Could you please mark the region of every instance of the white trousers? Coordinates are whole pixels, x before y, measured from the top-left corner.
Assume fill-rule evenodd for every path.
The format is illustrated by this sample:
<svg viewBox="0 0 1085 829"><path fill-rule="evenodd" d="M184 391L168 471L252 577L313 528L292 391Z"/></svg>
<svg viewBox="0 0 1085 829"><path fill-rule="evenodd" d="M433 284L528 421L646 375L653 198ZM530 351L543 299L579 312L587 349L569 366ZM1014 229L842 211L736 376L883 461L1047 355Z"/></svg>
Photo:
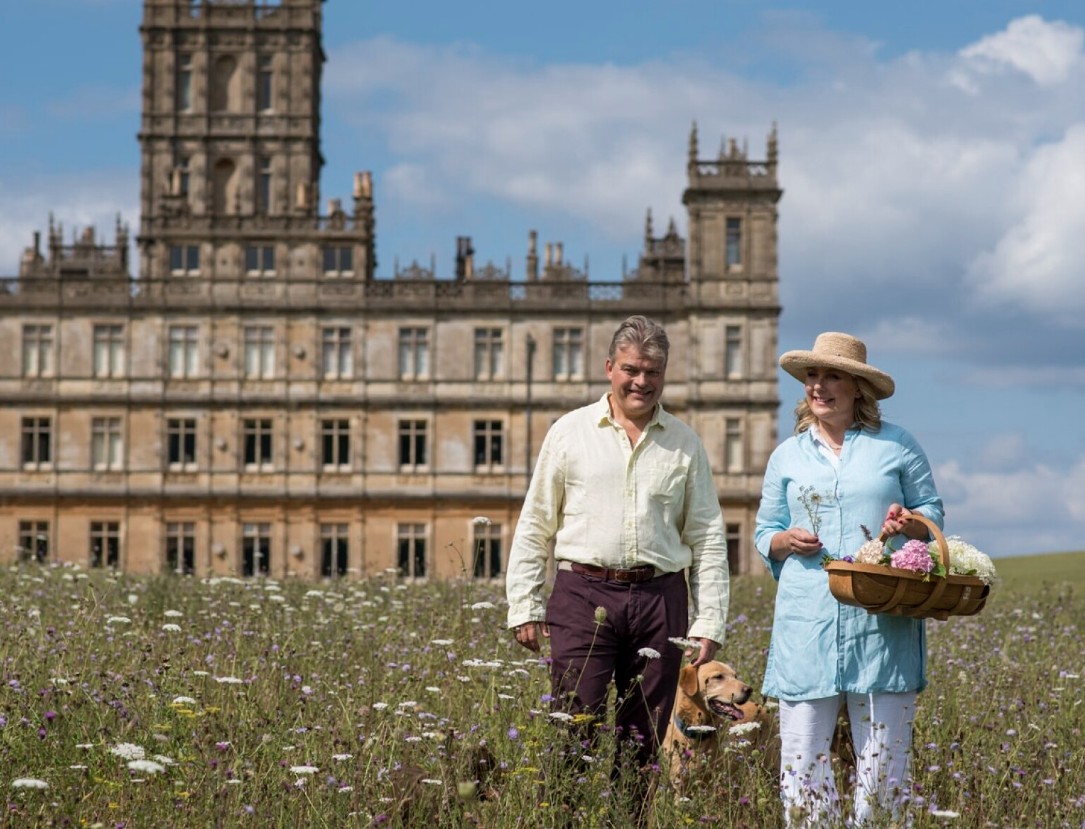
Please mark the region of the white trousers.
<svg viewBox="0 0 1085 829"><path fill-rule="evenodd" d="M900 794L908 792L913 722L917 693L909 692L870 694L842 693L831 697L798 701L779 700L779 711L781 738L781 790L787 829L811 829L815 827L840 826L842 818L840 802L830 762L830 746L841 706L847 705L856 757L856 771L852 825L861 826L879 809L898 817L900 812Z"/></svg>

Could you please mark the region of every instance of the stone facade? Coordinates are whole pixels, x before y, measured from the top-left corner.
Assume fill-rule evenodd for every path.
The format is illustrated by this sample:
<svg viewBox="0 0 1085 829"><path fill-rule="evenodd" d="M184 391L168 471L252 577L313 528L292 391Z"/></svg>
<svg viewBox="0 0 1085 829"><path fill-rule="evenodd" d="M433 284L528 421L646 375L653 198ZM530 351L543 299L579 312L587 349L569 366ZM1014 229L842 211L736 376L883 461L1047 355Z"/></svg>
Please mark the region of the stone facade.
<svg viewBox="0 0 1085 829"><path fill-rule="evenodd" d="M714 159L700 159L695 128L688 149L688 244L671 225L657 238L649 215L639 265L620 280L595 282L564 260L561 245L539 245L528 232L523 279L514 279L509 266L477 265L469 237L459 239L455 274L416 265L381 278L377 271L372 175L357 173L349 207L334 199L320 212L321 0L250 3L144 0L140 223L137 273L129 266L129 229L118 220L115 245L102 244L90 230L68 244L56 223L24 253L17 276L0 284L0 483L0 560L37 557L144 573L179 571L200 575L369 576L396 567L404 577L500 577L533 463L548 425L567 410L599 397L607 388L603 367L610 335L624 317L642 312L664 323L673 342L664 404L700 432L710 456L728 529L733 572L760 571L750 540L765 462L776 442L778 297L776 139L770 134L765 161L753 161L733 142Z"/></svg>

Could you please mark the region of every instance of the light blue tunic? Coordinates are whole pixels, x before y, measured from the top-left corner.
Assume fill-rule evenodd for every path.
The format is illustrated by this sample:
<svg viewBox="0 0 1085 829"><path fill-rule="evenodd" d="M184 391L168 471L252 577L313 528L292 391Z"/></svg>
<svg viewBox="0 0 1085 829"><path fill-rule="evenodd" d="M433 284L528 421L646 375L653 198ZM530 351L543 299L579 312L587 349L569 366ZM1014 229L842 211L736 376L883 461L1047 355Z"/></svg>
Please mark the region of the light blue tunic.
<svg viewBox="0 0 1085 829"><path fill-rule="evenodd" d="M842 691L858 693L921 691L926 685L926 648L924 620L870 613L863 609L838 603L831 595L820 558L826 553L836 558L855 554L865 540L862 524L877 538L889 506L896 502L942 526L944 513L927 457L909 432L884 420L879 432L849 429L837 466L822 454L809 431L791 437L774 450L767 465L755 532L755 545L779 584L763 690L764 695L791 701L828 697ZM812 530L815 523L823 546L820 553L809 556L790 555L781 563L768 558L773 535L795 526ZM905 539L897 537L895 547Z"/></svg>

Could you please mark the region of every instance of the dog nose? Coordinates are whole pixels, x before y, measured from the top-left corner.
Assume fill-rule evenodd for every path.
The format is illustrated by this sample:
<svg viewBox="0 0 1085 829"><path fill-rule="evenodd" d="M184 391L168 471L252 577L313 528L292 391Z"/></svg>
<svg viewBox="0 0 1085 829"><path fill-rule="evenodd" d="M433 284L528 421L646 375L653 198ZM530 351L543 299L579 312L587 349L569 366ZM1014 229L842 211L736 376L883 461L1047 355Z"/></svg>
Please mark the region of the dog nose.
<svg viewBox="0 0 1085 829"><path fill-rule="evenodd" d="M752 693L752 688L749 686L743 686L741 693L736 697L735 702L738 704L742 704L748 701Z"/></svg>

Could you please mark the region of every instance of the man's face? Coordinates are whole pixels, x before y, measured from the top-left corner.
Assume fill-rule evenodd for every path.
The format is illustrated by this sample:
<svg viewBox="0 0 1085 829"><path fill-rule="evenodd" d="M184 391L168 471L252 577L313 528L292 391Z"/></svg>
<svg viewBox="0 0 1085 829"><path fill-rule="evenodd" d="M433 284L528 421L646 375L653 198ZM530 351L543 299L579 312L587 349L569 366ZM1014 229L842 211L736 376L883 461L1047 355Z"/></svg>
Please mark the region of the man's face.
<svg viewBox="0 0 1085 829"><path fill-rule="evenodd" d="M627 419L642 425L650 419L663 390L665 373L665 364L662 360L645 358L636 347L624 347L616 350L614 361L607 360L606 370L612 391L612 403Z"/></svg>

